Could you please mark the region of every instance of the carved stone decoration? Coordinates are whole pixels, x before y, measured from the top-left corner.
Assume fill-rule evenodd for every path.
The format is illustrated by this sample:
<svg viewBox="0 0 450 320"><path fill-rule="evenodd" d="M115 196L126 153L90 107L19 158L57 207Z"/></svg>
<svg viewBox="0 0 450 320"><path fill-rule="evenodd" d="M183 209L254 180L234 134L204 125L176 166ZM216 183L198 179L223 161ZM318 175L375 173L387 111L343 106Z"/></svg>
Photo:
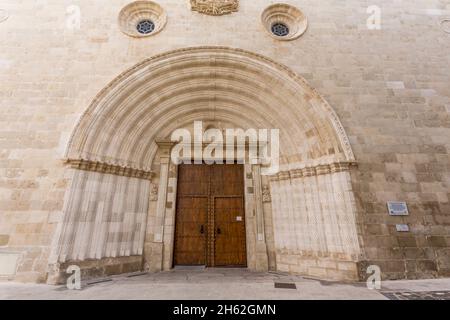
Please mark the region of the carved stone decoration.
<svg viewBox="0 0 450 320"><path fill-rule="evenodd" d="M269 186L265 185L262 188L262 199L264 203L271 202L271 197L270 190Z"/></svg>
<svg viewBox="0 0 450 320"><path fill-rule="evenodd" d="M60 283L61 281L60 276L61 272L60 274L61 267L60 269L60 263L56 263L50 263L47 268L48 274L48 275L47 279L48 283Z"/></svg>
<svg viewBox="0 0 450 320"><path fill-rule="evenodd" d="M287 171L281 171L276 174L269 177L270 181L280 181L284 180L295 179L304 177L317 176L335 173L340 172L349 171L351 166L357 165L356 162L341 162L337 163L333 163L324 165L320 165L312 167L307 167L295 169L294 168Z"/></svg>
<svg viewBox="0 0 450 320"><path fill-rule="evenodd" d="M217 16L222 15L229 14L233 12L237 12L239 7L239 0L191 0L191 9L200 13Z"/></svg>
<svg viewBox="0 0 450 320"><path fill-rule="evenodd" d="M444 32L450 34L450 18L446 18L444 19L443 19L439 22L440 26Z"/></svg>
<svg viewBox="0 0 450 320"><path fill-rule="evenodd" d="M8 11L4 9L0 9L0 23L6 21L9 17L9 13Z"/></svg>
<svg viewBox="0 0 450 320"><path fill-rule="evenodd" d="M156 184L152 184L151 189L150 197L150 201L157 201L158 197L158 186Z"/></svg>
<svg viewBox="0 0 450 320"><path fill-rule="evenodd" d="M307 31L308 21L306 15L299 9L288 4L280 3L272 4L264 10L261 17L262 23L265 29L266 29L270 36L279 41L288 41L297 39ZM283 30L279 30L280 26Z"/></svg>
<svg viewBox="0 0 450 320"><path fill-rule="evenodd" d="M164 9L157 3L153 1L135 1L125 6L120 12L118 19L119 26L122 32L127 35L133 37L138 38L152 36L160 32L165 26L167 22L167 15ZM150 32L139 32L143 29L139 25L143 23L147 25L147 29L151 23L153 25L152 29L148 30Z"/></svg>
<svg viewBox="0 0 450 320"><path fill-rule="evenodd" d="M149 180L151 180L154 174L152 171L148 171L139 169L115 165L110 164L96 161L92 161L83 159L64 159L64 163L72 168L87 171L97 172L101 173L110 174L135 178Z"/></svg>

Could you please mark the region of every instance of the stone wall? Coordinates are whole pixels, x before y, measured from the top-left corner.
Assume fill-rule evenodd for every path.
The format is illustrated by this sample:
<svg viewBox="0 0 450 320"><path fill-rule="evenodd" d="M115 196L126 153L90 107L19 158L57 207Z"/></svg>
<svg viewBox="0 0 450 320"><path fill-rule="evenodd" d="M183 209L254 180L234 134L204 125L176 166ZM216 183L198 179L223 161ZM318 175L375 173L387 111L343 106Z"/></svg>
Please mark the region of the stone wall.
<svg viewBox="0 0 450 320"><path fill-rule="evenodd" d="M143 250L148 209L148 197L150 193L148 180L127 177L111 174L72 169L68 172L73 175L71 185L66 197L62 215L52 243L52 255L50 259L50 264L69 261L83 261L89 259L97 259L138 255L142 255Z"/></svg>
<svg viewBox="0 0 450 320"><path fill-rule="evenodd" d="M70 266L76 266L80 268L80 277L83 282L94 279L103 278L116 275L125 274L129 274L141 271L143 268L143 258L140 256L130 256L114 258L92 259L81 261L74 261L57 264L51 264L48 269L47 284L60 285L66 284L69 277L74 274L73 270Z"/></svg>
<svg viewBox="0 0 450 320"><path fill-rule="evenodd" d="M357 263L362 259L361 252L360 233L357 222L357 209L351 186L349 171L338 172L316 175L312 175L310 170L303 170L309 172L287 175L271 183L272 195L272 209L277 259L277 270L308 275L323 278L341 280L358 280Z"/></svg>
<svg viewBox="0 0 450 320"><path fill-rule="evenodd" d="M7 0L0 3L0 8L9 10L9 18L0 24L0 220L0 252L20 252L16 279L24 281L45 281L51 242L63 209L64 195L68 188L70 177L61 161L71 133L79 117L99 91L121 72L146 58L169 50L198 45L220 45L240 48L262 54L286 65L302 76L325 97L338 114L349 136L358 164L357 170L352 170L352 182L363 225L363 247L367 263L380 265L385 278L413 278L450 276L450 211L449 196L450 174L450 59L450 36L439 29L438 20L450 16L450 5L445 0L377 1L382 10L381 30L367 30L367 2L358 0L338 1L286 1L302 9L309 20L309 29L300 39L290 42L280 42L269 36L261 25L260 14L271 2L241 0L239 11L230 15L213 17L190 11L189 1L167 0L160 2L168 13L167 26L157 35L143 39L130 38L121 33L117 25L118 11L130 1L122 0L71 1L49 0L30 1L20 0ZM408 201L410 215L406 217L389 217L385 202L390 200ZM71 4L81 8L81 30L69 30L65 21L71 16L66 11ZM397 233L395 223L409 223L410 233Z"/></svg>

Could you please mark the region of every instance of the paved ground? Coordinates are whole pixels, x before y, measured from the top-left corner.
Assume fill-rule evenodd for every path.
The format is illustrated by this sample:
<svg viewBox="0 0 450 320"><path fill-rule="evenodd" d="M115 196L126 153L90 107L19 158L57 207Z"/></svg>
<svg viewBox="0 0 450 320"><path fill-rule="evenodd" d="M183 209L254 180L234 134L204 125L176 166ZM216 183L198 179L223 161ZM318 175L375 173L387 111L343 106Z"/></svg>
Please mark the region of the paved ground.
<svg viewBox="0 0 450 320"><path fill-rule="evenodd" d="M256 299L361 299L450 299L450 279L403 281L389 281L383 282L382 291L368 290L364 282L351 284L326 282L295 276L290 276L277 273L257 273L242 269L207 269L205 270L177 270L155 274L142 274L131 277L123 276L110 278L108 282L89 284L83 284L82 290L69 290L64 286L53 286L33 284L24 284L8 282L0 282L0 299L147 299L205 299L224 300L233 299L237 300ZM290 288L275 288L277 287L292 287ZM292 289L294 283L296 288Z"/></svg>

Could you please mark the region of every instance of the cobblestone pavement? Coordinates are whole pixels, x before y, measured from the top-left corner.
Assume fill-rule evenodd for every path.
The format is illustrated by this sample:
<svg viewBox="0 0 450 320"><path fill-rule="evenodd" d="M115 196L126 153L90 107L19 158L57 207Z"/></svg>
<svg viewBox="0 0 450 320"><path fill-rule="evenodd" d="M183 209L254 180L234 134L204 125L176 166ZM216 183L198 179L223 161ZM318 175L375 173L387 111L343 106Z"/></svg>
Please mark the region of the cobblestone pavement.
<svg viewBox="0 0 450 320"><path fill-rule="evenodd" d="M201 299L224 300L260 300L281 299L296 300L303 299L307 300L316 299L351 299L356 300L367 299L371 300L378 299L433 298L439 299L448 298L448 290L450 290L450 279L403 281L384 281L382 291L368 290L365 283L342 283L323 281L278 273L262 273L252 272L245 269L207 269L205 270L176 270L154 274L136 274L125 276L112 277L103 282L97 282L83 283L82 290L69 290L64 286L52 286L41 284L25 284L10 282L0 282L0 299L170 299L179 299L196 300Z"/></svg>
<svg viewBox="0 0 450 320"><path fill-rule="evenodd" d="M431 292L384 292L383 295L389 299L392 300L450 300L450 291L433 291Z"/></svg>

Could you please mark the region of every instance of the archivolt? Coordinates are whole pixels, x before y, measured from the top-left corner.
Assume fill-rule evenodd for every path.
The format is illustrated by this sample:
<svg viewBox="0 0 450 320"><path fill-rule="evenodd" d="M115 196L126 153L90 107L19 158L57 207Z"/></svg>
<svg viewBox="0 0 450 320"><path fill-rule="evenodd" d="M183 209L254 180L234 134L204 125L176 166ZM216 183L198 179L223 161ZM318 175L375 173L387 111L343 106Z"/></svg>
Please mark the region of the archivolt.
<svg viewBox="0 0 450 320"><path fill-rule="evenodd" d="M299 76L286 67L260 55L237 49L222 47L194 47L168 52L145 60L120 75L101 91L82 116L73 133L66 154L67 159L81 159L141 170L149 170L157 148L155 138L167 138L174 129L187 125L193 120L222 121L244 128L280 128L281 144L281 160L283 164L296 163L315 165L337 162L354 162L354 157L347 136L336 114L325 100Z"/></svg>

